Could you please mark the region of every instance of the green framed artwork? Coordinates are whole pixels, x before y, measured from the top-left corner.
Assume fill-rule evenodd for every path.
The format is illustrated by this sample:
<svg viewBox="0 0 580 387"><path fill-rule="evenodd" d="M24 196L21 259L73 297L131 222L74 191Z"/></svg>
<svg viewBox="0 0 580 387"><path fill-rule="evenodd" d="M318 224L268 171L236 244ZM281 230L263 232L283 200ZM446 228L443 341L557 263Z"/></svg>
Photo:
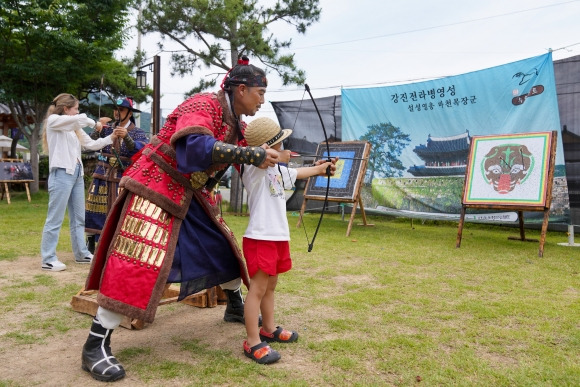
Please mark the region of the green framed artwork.
<svg viewBox="0 0 580 387"><path fill-rule="evenodd" d="M555 163L557 131L549 131L472 137L462 200L462 208L455 247L460 248L466 208L516 210L518 215L520 234L519 238L509 238L526 241L524 225L524 211L543 211L544 213L540 236L538 257L542 257L549 218Z"/></svg>
<svg viewBox="0 0 580 387"><path fill-rule="evenodd" d="M547 204L549 184L550 156L555 149L551 149L553 132L531 132L516 134L485 136L476 136L472 138L463 197L463 204L469 206L511 206L524 208L529 207L545 208Z"/></svg>

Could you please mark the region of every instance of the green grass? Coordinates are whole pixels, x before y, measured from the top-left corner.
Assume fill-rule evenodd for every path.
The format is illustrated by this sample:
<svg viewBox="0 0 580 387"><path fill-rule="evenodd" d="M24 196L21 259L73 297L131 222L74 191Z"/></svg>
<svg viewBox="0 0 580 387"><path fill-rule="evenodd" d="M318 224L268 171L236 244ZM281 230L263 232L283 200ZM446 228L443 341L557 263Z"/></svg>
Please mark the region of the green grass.
<svg viewBox="0 0 580 387"><path fill-rule="evenodd" d="M48 206L48 192L40 189L39 193L31 194L31 202L29 203L25 192L10 191L11 204L7 203L6 198L0 202L0 235L2 235L2 246L0 250L0 260L13 260L20 256L35 256L40 254L40 243ZM61 232L57 251L71 251L70 238L68 233ZM62 228L68 230L68 216L65 216L65 220Z"/></svg>
<svg viewBox="0 0 580 387"><path fill-rule="evenodd" d="M284 366L260 366L231 351L174 333L175 350L188 354L188 361L176 361L164 357L147 346L125 348L116 353L138 384L304 386L318 385L393 386L576 386L580 375L580 249L557 245L568 240L565 233L548 232L542 259L538 257L538 244L508 240L507 236L518 235L518 229L466 223L461 248L455 248L458 224L442 222L411 223L408 219L368 217L374 227L353 226L350 237L345 236L347 223L335 214L325 215L313 251L308 253L303 229L294 227L298 218L289 213L293 269L280 277L276 295L278 301L276 312L281 324L300 331L301 339L291 346L272 345L284 354L296 355L299 373L287 359ZM67 305L79 285L58 283L52 276L38 275L31 280L14 281L0 289L0 309L7 310L22 302L43 306L41 316L28 316L20 329L1 336L0 341L12 345L41 345L44 340L59 338L83 319ZM46 208L47 194L34 195L31 203L14 194L11 206L1 202L0 234L3 238L0 260L12 260L20 256L38 256ZM237 237L241 239L248 217L230 215L225 218ZM318 214L307 214L304 219L310 239L318 221ZM59 250L71 251L66 223L59 244ZM539 238L539 230L526 230L527 238ZM44 335L47 326L53 337ZM0 386L12 383L0 380Z"/></svg>

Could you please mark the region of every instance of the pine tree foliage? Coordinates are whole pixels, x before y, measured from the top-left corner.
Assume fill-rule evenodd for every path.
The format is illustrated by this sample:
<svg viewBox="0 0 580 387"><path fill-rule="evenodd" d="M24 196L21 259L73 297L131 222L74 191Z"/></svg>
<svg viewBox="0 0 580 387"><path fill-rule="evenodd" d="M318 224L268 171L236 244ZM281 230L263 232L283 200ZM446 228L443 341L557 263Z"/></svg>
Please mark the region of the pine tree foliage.
<svg viewBox="0 0 580 387"><path fill-rule="evenodd" d="M172 75L187 75L214 68L219 69L210 79L200 79L198 84L189 94L215 86L227 70L234 65L239 57L246 55L251 58L251 63L275 73L280 77L284 85L304 83L306 74L294 64L294 54L288 52L291 46L292 40L278 40L269 29L274 23L285 23L301 34L305 33L307 28L319 19L321 11L318 6L319 0L284 0L270 1L244 0L147 0L142 3L142 16L139 22L139 27L143 34L159 33L164 40L159 44L162 51L166 40L176 43L183 49L172 53Z"/></svg>
<svg viewBox="0 0 580 387"><path fill-rule="evenodd" d="M21 132L30 144L32 169L35 181L31 186L33 192L38 191L38 152L41 135L41 125L46 111L53 98L60 93L68 92L83 100L91 93L99 90L103 74L114 74L115 85L110 89L115 95L135 93L135 81L132 75L133 64L124 64L114 59L113 52L121 47L126 37L125 27L134 0L3 0L0 9L0 101L9 106ZM141 92L134 98L144 100L145 94Z"/></svg>

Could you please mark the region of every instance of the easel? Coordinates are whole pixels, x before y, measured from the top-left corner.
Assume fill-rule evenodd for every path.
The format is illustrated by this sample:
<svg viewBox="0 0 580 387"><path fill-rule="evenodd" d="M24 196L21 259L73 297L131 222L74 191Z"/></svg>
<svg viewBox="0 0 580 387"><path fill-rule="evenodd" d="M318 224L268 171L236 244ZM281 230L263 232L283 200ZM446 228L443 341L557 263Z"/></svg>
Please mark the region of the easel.
<svg viewBox="0 0 580 387"><path fill-rule="evenodd" d="M474 137L471 144L471 148L468 159L468 170L463 191L463 197L461 214L458 229L458 233L456 243L456 248L459 248L461 244L462 234L466 209L471 208L503 210L518 210L520 237L507 237L511 240L530 241L537 242L537 239L526 239L525 235L523 211L543 211L543 221L540 235L538 256L543 257L544 246L546 237L549 218L549 212L551 201L555 164L557 140L557 131L552 131L549 138L550 144L548 156L548 169L546 187L541 205L505 205L491 204L487 205L481 204L466 204L466 192L468 183L470 179L471 164L473 160Z"/></svg>
<svg viewBox="0 0 580 387"><path fill-rule="evenodd" d="M225 305L227 301L226 295L220 287L217 286L189 296L179 302L184 304L201 308L207 307L212 308L218 305ZM93 316L97 314L98 304L96 299L98 292L95 290L87 291L83 288L72 298L71 303L73 310ZM158 305L163 305L177 302L179 291L179 286L174 284L167 284L161 299ZM143 320L134 319L124 316L120 325L125 328L139 330L144 328L145 324Z"/></svg>
<svg viewBox="0 0 580 387"><path fill-rule="evenodd" d="M363 220L363 226L374 226L374 224L368 224L361 195L362 184L366 171L371 148L370 143L357 141L328 144L332 151L330 157L339 157L340 162L340 152L353 152L356 150L361 157L349 159L345 157L345 161L352 160L352 167L350 173L349 181L356 182L350 187L345 187L344 192L339 192L331 188L327 200L331 202L350 203L354 203L351 213L346 233L346 237L350 235L357 208L360 207L361 213ZM304 197L297 226L299 228L307 205L307 200L313 200L324 201L325 197L318 193L312 194L314 183L318 176L308 178L304 193ZM323 154L326 150L326 145L320 144L316 154L322 158L326 158L328 156ZM358 172L356 168L358 165Z"/></svg>
<svg viewBox="0 0 580 387"><path fill-rule="evenodd" d="M9 205L11 203L10 200L9 184L13 184L16 183L20 184L24 184L26 190L28 202L31 202L31 195L30 197L29 183L35 180L26 179L14 180L10 179L8 180L0 180L0 200L4 200L4 196L6 193L6 198ZM16 163L22 163L22 159L10 159L4 158L0 160L1 162ZM9 175L4 177L10 177Z"/></svg>
<svg viewBox="0 0 580 387"><path fill-rule="evenodd" d="M31 199L29 187L29 182L31 182L34 180L0 180L0 200L4 200L4 194L6 194L6 198L9 205L11 203L10 198L9 185L7 184L19 183L24 184L26 190L28 202L31 202Z"/></svg>
<svg viewBox="0 0 580 387"><path fill-rule="evenodd" d="M363 203L360 196L360 192L357 192L357 199L350 201L352 200L345 201L344 199L328 198L328 201L334 202L347 203L355 203L353 206L350 217L346 233L346 236L349 236L351 231L357 208L357 206L360 206L363 223L358 225L363 226L374 226L374 224L367 223L367 221ZM304 213L306 209L306 204L308 199L313 200L325 200L318 197L308 197L304 195L303 203L301 207L299 221L298 219L297 227L300 227L302 218Z"/></svg>

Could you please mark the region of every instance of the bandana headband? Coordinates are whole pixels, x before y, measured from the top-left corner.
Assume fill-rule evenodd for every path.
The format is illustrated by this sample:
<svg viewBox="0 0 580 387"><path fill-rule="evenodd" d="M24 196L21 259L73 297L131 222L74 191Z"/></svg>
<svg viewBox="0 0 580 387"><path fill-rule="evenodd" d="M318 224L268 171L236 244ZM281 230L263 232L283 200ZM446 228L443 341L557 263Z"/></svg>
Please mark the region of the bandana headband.
<svg viewBox="0 0 580 387"><path fill-rule="evenodd" d="M222 81L220 86L223 91L226 87L239 85L244 84L249 87L267 87L267 79L265 76L257 74L250 74L230 76L233 69L232 67L226 74ZM249 60L246 56L242 56L244 57L238 59L237 65L249 66Z"/></svg>
<svg viewBox="0 0 580 387"><path fill-rule="evenodd" d="M245 84L246 86L253 87L267 87L267 77L259 75L255 75L253 76L237 76L231 77L228 81L229 84L236 85Z"/></svg>

